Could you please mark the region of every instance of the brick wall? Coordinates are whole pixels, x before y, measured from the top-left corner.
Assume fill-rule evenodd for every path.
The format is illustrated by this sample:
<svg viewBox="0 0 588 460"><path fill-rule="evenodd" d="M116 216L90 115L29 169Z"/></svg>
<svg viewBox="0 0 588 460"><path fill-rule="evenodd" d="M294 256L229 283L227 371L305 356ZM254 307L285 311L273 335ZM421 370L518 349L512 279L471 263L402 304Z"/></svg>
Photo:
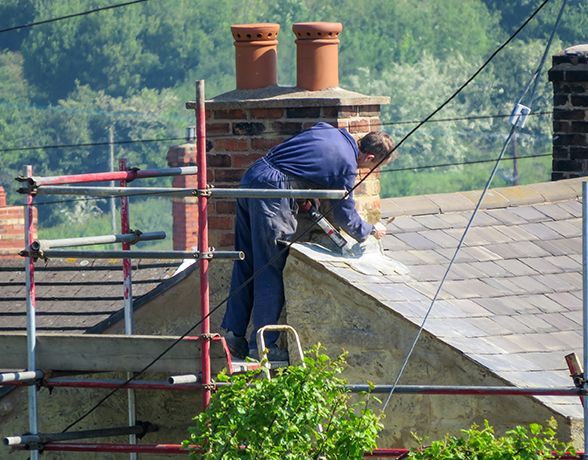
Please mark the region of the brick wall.
<svg viewBox="0 0 588 460"><path fill-rule="evenodd" d="M18 253L24 249L24 208L21 206L8 206L6 200L6 194L4 189L0 185L0 259L10 259L19 258ZM34 226L36 229L36 218L37 214L35 208L34 215ZM35 233L32 238L37 238Z"/></svg>
<svg viewBox="0 0 588 460"><path fill-rule="evenodd" d="M553 82L553 149L552 180L556 180L584 176L588 175L588 45L580 45L566 49L563 53L553 56L553 65L549 72L549 80Z"/></svg>
<svg viewBox="0 0 588 460"><path fill-rule="evenodd" d="M198 220L197 197L173 197L172 202L173 230L173 246L174 250L191 250L197 247L198 240L197 224ZM184 144L170 147L167 154L167 162L170 167L192 166L196 165L196 150L194 144ZM197 175L190 175L188 176L175 176L172 182L172 187L183 188L197 188Z"/></svg>
<svg viewBox="0 0 588 460"><path fill-rule="evenodd" d="M354 137L359 138L370 131L380 129L380 105L388 102L388 98L364 96L337 89L337 97L332 96L333 90L293 93L291 88L279 88L287 97L273 93L272 97L257 98L255 91L236 91L207 102L207 142L208 182L218 187L236 187L246 169L272 147L321 120L334 126L348 129ZM209 204L209 225L211 245L218 248L233 247L235 200L210 199ZM360 186L354 195L360 214L371 222L378 222L380 215L379 174L374 174Z"/></svg>

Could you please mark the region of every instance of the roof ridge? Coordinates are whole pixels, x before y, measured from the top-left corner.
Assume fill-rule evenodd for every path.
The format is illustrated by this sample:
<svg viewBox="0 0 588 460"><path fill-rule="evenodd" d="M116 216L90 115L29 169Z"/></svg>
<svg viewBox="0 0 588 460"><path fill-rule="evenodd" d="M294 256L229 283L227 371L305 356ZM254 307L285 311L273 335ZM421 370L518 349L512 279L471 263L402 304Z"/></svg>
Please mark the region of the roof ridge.
<svg viewBox="0 0 588 460"><path fill-rule="evenodd" d="M493 209L560 201L580 198L582 193L581 185L585 178L575 178L556 181L515 186L501 187L488 190L480 209ZM433 214L440 214L473 210L479 198L481 190L468 191L386 198L381 201L382 216L387 217L410 216Z"/></svg>

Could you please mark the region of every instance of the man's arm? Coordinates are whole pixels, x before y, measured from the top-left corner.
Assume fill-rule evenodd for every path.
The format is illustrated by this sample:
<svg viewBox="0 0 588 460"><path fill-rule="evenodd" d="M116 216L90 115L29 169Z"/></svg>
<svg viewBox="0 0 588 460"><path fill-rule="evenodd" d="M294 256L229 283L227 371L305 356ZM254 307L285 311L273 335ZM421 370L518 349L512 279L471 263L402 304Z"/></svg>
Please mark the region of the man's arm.
<svg viewBox="0 0 588 460"><path fill-rule="evenodd" d="M333 202L332 212L334 223L340 227L353 238L360 242L365 241L373 231L375 227L361 219L355 208L355 202L351 195L346 199Z"/></svg>

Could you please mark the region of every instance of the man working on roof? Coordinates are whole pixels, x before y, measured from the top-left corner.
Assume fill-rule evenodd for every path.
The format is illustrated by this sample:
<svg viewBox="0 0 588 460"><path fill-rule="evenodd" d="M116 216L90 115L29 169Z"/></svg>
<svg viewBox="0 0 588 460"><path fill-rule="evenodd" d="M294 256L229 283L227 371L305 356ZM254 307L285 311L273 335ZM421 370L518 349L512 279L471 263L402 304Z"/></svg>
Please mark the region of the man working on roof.
<svg viewBox="0 0 588 460"><path fill-rule="evenodd" d="M262 326L277 323L284 305L284 291L282 273L288 252L278 245L278 240L287 240L295 234L297 223L296 218L297 206L295 200L287 198L270 198L264 199L244 198L237 200L235 235L235 249L245 252L245 261L235 261L231 281L231 292L222 326L226 330L225 338L232 354L238 358L257 357L255 332ZM247 170L240 183L240 187L267 189L271 188L288 189L292 181L301 181L312 188L323 189L353 189L358 168L372 167L392 152L394 144L389 136L382 132L371 132L357 142L345 129L338 129L321 122L271 149L267 155L257 161ZM385 234L385 227L380 223L373 225L362 220L355 209L354 199L350 195L345 199L333 203L332 212L334 222L360 243L371 235L380 240ZM278 333L267 333L266 340L270 360L280 361L287 360L287 352L278 348L276 344ZM245 337L247 326L252 318L254 329L249 344Z"/></svg>

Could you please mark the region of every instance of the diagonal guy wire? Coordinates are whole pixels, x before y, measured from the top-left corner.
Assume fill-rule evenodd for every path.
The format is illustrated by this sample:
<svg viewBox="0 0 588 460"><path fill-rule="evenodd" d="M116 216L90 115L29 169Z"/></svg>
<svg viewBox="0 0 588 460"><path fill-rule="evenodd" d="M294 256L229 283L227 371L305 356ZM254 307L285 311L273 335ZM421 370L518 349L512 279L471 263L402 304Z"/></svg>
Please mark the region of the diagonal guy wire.
<svg viewBox="0 0 588 460"><path fill-rule="evenodd" d="M386 399L383 405L382 411L385 411L402 376L407 366L424 329L425 324L442 289L445 281L462 246L484 198L490 186L506 150L513 136L518 130L522 114L519 114L517 118L514 122L499 154L490 175L475 207L442 278L430 303L428 310L423 318L416 335ZM551 34L547 42L541 59L536 71L531 77L517 103L519 105L533 82L534 82L529 99L532 103L537 88L538 76L544 64L556 31L559 25L567 0L562 0L562 2L559 13Z"/></svg>

